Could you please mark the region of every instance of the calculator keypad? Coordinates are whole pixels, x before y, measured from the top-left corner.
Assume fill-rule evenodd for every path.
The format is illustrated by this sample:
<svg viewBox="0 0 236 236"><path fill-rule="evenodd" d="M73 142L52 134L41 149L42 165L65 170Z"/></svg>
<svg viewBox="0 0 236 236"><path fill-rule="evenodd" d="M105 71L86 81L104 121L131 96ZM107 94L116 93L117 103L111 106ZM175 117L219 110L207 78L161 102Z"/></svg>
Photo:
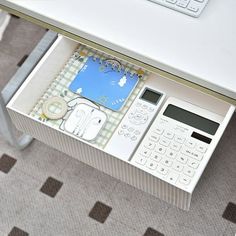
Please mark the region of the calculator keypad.
<svg viewBox="0 0 236 236"><path fill-rule="evenodd" d="M202 159L207 150L207 144L203 144L201 141L195 140L192 138L183 137L173 131L160 126L156 126L151 129L147 134L140 147L132 158L131 162L139 166L148 171L154 175L163 179L172 184L179 186L185 187L189 185L194 177Z"/></svg>

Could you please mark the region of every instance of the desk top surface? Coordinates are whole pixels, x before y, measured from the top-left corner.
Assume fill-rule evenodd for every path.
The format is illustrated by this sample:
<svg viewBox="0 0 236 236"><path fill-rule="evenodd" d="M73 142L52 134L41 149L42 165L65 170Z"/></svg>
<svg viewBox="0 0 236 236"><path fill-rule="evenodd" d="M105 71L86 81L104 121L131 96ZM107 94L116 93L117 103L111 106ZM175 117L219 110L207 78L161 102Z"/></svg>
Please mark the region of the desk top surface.
<svg viewBox="0 0 236 236"><path fill-rule="evenodd" d="M100 44L154 66L221 93L230 97L236 99L236 81L235 77L236 71L236 0L210 0L199 18L194 18L174 11L145 0L101 0L97 1L91 0L72 0L68 1L62 0L0 0L0 4L7 6L75 34Z"/></svg>

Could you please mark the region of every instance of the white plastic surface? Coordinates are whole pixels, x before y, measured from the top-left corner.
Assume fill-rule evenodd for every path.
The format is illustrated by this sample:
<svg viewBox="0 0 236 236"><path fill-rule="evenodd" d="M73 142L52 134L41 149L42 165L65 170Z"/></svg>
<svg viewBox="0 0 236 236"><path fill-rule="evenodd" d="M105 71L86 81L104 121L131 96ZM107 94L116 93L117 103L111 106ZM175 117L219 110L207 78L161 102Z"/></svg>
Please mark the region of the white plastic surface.
<svg viewBox="0 0 236 236"><path fill-rule="evenodd" d="M59 0L39 0L35 1L27 0L0 0L0 3L13 8L24 13L71 32L147 63L219 92L233 98L236 98L236 82L235 78L236 70L235 64L236 58L236 22L236 0L210 0L199 18L193 18L179 13L145 0L102 0L98 1L88 0L73 0L69 1Z"/></svg>

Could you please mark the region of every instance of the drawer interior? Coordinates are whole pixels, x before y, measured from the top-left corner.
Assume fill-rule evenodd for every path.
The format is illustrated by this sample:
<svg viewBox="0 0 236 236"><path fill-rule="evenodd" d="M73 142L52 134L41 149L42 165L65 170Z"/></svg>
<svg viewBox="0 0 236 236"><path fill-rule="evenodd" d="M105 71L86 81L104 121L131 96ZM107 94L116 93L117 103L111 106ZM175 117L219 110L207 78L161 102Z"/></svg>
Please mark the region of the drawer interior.
<svg viewBox="0 0 236 236"><path fill-rule="evenodd" d="M213 146L211 151L213 152L231 117L234 111L234 107L230 104L211 96L205 94L199 91L183 85L176 82L144 70L133 65L129 65L131 70L135 70L136 71L140 69L144 72L136 88L132 93L128 101L120 112L110 112L107 108L102 110L108 115L111 126L106 128L108 130L101 141L88 142L74 136L60 129L57 122L48 124L42 117L38 117L33 113L42 98L55 80L62 76L66 76L65 66L70 65L70 61L74 59L75 52L80 46L84 48L86 47L75 42L76 41L60 36L55 42L35 68L8 104L7 107L10 111L34 120L38 123L49 126L57 131L65 134L103 151L112 134L122 119L137 95L144 85L148 85L166 93L165 101L170 97L174 97L188 102L217 114L222 117L220 128L220 132L217 138L212 145ZM100 52L95 52L101 56L107 56ZM205 166L210 159L206 159L204 166ZM93 48L90 52L94 53ZM78 54L83 51L77 51ZM127 65L126 61L122 63ZM56 91L52 91L52 95Z"/></svg>

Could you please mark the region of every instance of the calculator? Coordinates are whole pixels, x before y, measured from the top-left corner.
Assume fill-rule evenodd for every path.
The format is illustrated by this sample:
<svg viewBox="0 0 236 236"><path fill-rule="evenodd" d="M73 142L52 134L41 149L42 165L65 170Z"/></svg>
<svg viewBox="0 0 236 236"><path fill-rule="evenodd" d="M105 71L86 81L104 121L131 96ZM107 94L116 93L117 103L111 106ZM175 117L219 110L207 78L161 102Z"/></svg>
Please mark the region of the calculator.
<svg viewBox="0 0 236 236"><path fill-rule="evenodd" d="M135 166L157 177L170 184L187 191L192 191L197 183L202 173L214 150L211 149L211 144L214 140L214 137L217 136L217 130L223 120L223 117L219 115L193 104L173 97L169 97L158 114L130 161Z"/></svg>

